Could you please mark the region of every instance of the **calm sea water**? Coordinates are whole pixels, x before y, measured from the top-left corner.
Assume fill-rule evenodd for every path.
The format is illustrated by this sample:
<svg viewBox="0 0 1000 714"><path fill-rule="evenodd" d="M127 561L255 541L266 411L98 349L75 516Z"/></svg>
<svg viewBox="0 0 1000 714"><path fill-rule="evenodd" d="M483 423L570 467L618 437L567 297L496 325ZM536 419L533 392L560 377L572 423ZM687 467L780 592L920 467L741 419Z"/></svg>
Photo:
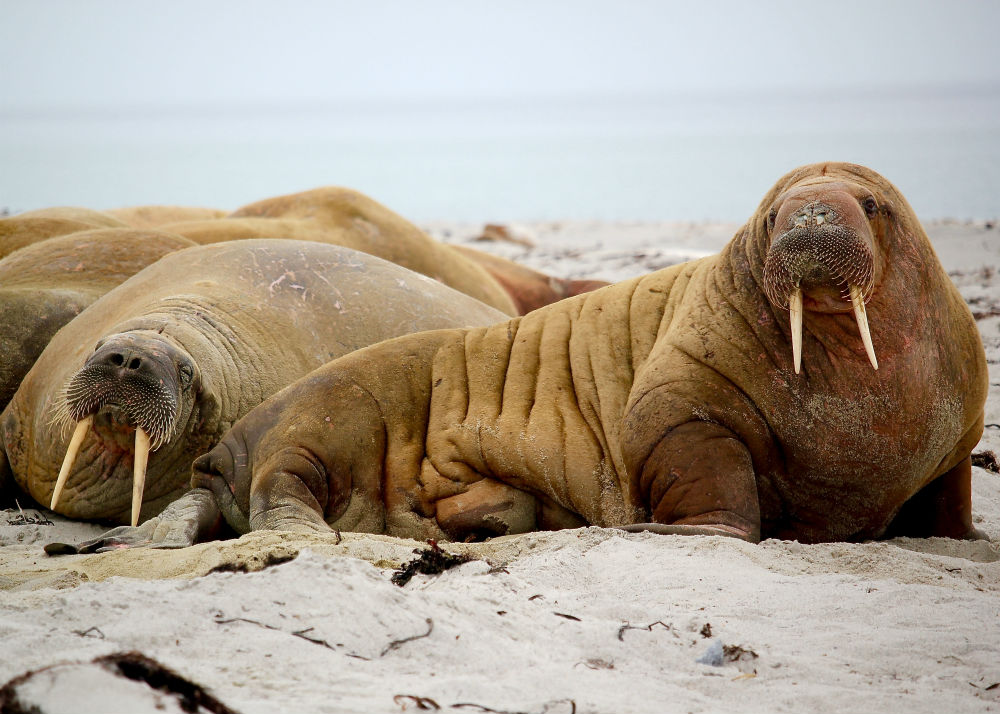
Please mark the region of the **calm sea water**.
<svg viewBox="0 0 1000 714"><path fill-rule="evenodd" d="M922 217L992 218L1000 216L1000 92L943 94L798 97L703 97L357 104L292 107L180 107L18 112L0 107L0 208L18 211L54 205L83 205L99 209L155 202L233 208L258 199L324 185L344 185L360 189L413 220L537 220L565 218L623 220L743 220L780 175L800 164L826 160L844 160L867 164L898 184Z"/></svg>

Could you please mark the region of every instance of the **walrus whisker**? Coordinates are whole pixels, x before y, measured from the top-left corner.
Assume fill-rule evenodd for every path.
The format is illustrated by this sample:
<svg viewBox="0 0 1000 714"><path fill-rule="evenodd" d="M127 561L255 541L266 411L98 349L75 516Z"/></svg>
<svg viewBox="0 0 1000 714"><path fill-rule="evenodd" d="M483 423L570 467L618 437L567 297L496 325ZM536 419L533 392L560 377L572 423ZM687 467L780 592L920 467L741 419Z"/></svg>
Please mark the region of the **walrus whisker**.
<svg viewBox="0 0 1000 714"><path fill-rule="evenodd" d="M61 467L57 479L50 502L50 509L54 511L73 464L80 449L83 439L93 423L93 416L88 416L79 421L73 434Z"/></svg>
<svg viewBox="0 0 1000 714"><path fill-rule="evenodd" d="M133 491L131 515L131 526L134 527L138 525L139 514L141 509L150 445L149 435L140 427L136 429L133 477Z"/></svg>
<svg viewBox="0 0 1000 714"><path fill-rule="evenodd" d="M54 401L50 411L50 417L47 423L48 426L54 428L60 438L65 437L70 426L76 422L71 416L69 406L64 394L59 394Z"/></svg>
<svg viewBox="0 0 1000 714"><path fill-rule="evenodd" d="M793 355L794 370L797 375L800 371L801 362L802 340L803 302L803 297L801 288L797 286L793 288L789 297L789 306Z"/></svg>
<svg viewBox="0 0 1000 714"><path fill-rule="evenodd" d="M863 344L870 362L875 370L878 370L878 364L874 350L867 318L862 288L854 284L850 284L850 289L851 301Z"/></svg>

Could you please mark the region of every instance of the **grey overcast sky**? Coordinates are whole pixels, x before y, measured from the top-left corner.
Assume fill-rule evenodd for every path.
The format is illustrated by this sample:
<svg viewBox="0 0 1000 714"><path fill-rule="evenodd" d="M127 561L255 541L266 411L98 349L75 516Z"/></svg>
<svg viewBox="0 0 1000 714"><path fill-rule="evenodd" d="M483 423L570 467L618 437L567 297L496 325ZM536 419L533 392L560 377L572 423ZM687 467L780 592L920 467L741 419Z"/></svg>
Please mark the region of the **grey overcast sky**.
<svg viewBox="0 0 1000 714"><path fill-rule="evenodd" d="M351 0L265 2L261 0L0 0L0 107L12 110L40 107L341 101L364 98L495 97L614 93L726 92L774 89L814 94L839 90L957 86L996 92L1000 82L1000 0L806 0L670 2L650 0L490 0Z"/></svg>

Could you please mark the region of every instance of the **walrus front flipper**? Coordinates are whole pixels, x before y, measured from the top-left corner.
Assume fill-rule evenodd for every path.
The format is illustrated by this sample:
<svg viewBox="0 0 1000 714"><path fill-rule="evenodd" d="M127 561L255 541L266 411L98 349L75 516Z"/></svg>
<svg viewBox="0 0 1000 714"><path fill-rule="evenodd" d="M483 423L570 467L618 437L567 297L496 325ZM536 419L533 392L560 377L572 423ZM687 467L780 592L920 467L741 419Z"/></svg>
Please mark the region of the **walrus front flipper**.
<svg viewBox="0 0 1000 714"><path fill-rule="evenodd" d="M989 539L972 525L971 500L971 455L920 490L905 503L886 530L885 537L946 537L960 539Z"/></svg>
<svg viewBox="0 0 1000 714"><path fill-rule="evenodd" d="M706 422L688 422L668 432L653 449L641 467L639 483L656 523L678 528L672 532L680 534L706 534L731 535L752 542L760 542L760 516L755 475L749 449L731 431L719 425Z"/></svg>
<svg viewBox="0 0 1000 714"><path fill-rule="evenodd" d="M149 519L137 527L125 526L116 527L96 538L78 544L50 543L45 546L45 552L50 555L83 554L127 548L146 547L169 549L188 547L200 541L210 539L217 531L221 523L220 511L212 494L205 489L195 488L188 492L165 508L159 515Z"/></svg>
<svg viewBox="0 0 1000 714"><path fill-rule="evenodd" d="M616 529L631 533L649 532L662 535L695 535L731 537L746 540L745 535L730 526L716 525L706 525L702 526L655 523L635 523L615 527Z"/></svg>

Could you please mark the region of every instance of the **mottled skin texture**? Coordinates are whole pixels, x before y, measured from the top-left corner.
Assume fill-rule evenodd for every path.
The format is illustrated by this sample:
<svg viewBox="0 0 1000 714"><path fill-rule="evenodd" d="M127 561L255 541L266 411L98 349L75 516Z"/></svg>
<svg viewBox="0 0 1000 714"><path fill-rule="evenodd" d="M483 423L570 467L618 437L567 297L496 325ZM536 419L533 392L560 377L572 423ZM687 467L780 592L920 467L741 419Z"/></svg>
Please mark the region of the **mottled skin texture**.
<svg viewBox="0 0 1000 714"><path fill-rule="evenodd" d="M7 405L24 376L55 333L91 303L145 267L167 254L197 244L180 236L154 231L119 228L84 231L47 239L19 249L0 261L0 362L0 412Z"/></svg>
<svg viewBox="0 0 1000 714"><path fill-rule="evenodd" d="M62 387L89 361L108 358L109 345L115 344L123 374L133 360L178 397L178 420L174 436L150 456L142 518L154 515L188 488L191 459L212 447L235 420L286 384L335 357L378 341L423 329L488 324L505 315L432 280L376 258L341 247L308 242L254 240L192 248L163 258L99 299L56 335L31 369L0 419L0 440L17 484L40 503L48 504L70 431L53 420ZM131 494L134 428L120 421L122 409L99 411L56 510L74 518L127 521Z"/></svg>
<svg viewBox="0 0 1000 714"><path fill-rule="evenodd" d="M942 268L909 204L888 181L866 168L848 164L820 164L801 168L780 179L753 216L720 254L572 298L491 327L430 332L378 344L325 365L253 410L209 453L195 461L194 484L213 490L231 524L255 528L360 530L414 537L461 538L578 525L668 524L665 532L727 534L753 541L769 537L816 541L857 540L896 535L976 537L971 521L969 453L981 436L987 383L985 356L973 318ZM763 292L763 265L772 242L794 212L814 201L830 201L874 252L875 275L867 310L880 368L871 368L848 303L837 304L819 278L804 281L805 329L801 374L793 372L787 310L770 302Z"/></svg>
<svg viewBox="0 0 1000 714"><path fill-rule="evenodd" d="M16 250L53 237L83 231L102 228L123 228L128 227L125 223L109 215L88 209L75 207L56 207L26 212L0 219L0 259Z"/></svg>

